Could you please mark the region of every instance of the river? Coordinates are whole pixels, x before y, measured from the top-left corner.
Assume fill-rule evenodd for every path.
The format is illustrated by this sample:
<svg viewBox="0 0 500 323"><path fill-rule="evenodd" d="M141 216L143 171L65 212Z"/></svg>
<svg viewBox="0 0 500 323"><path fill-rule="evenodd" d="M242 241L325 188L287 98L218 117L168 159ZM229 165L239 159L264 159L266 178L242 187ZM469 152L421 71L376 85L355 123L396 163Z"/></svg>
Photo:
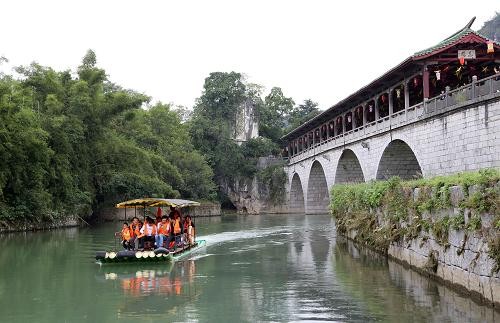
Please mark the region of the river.
<svg viewBox="0 0 500 323"><path fill-rule="evenodd" d="M327 215L266 215L254 216L231 215L222 217L196 219L198 237L207 240L207 248L189 259L172 264L118 265L97 265L93 259L95 251L114 248L113 232L121 227L119 222L88 228L73 228L42 232L0 235L0 308L1 322L229 322L288 321L363 322L375 321L394 322L493 322L500 319L499 313L461 296L450 289L367 250L359 248L336 235L332 218Z"/></svg>

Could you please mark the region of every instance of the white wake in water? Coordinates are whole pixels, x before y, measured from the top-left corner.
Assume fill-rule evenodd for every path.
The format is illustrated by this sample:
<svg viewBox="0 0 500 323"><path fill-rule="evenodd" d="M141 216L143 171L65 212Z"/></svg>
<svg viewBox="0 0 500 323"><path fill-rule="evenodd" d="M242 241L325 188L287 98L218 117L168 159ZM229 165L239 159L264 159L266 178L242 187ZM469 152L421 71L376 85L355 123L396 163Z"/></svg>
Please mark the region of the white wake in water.
<svg viewBox="0 0 500 323"><path fill-rule="evenodd" d="M207 235L203 236L199 236L198 239L203 239L207 241L207 246L233 241L245 239L250 239L259 238L276 234L292 234L288 228L283 226L264 229L246 230L231 232L226 232Z"/></svg>

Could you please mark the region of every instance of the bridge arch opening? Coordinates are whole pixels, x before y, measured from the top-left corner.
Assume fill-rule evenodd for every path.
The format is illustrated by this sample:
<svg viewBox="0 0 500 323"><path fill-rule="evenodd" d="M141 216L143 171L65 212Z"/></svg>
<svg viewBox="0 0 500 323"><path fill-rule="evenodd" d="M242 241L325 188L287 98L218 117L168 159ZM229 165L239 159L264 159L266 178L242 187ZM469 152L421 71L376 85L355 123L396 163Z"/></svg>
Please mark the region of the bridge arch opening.
<svg viewBox="0 0 500 323"><path fill-rule="evenodd" d="M295 213L305 213L305 204L303 191L302 186L302 184L299 176L296 172L293 176L291 183L290 194L290 202L289 206L290 212Z"/></svg>
<svg viewBox="0 0 500 323"><path fill-rule="evenodd" d="M306 213L313 214L328 213L329 196L326 178L322 165L318 161L314 161L310 172L307 191L307 208Z"/></svg>
<svg viewBox="0 0 500 323"><path fill-rule="evenodd" d="M336 172L335 180L335 184L352 183L359 183L365 181L364 177L359 160L353 151L349 149L345 149L342 153L339 160Z"/></svg>
<svg viewBox="0 0 500 323"><path fill-rule="evenodd" d="M407 179L422 178L422 171L417 159L413 151L404 141L398 139L392 141L385 149L380 160L376 177L377 180L384 180L394 176L398 176L402 179Z"/></svg>

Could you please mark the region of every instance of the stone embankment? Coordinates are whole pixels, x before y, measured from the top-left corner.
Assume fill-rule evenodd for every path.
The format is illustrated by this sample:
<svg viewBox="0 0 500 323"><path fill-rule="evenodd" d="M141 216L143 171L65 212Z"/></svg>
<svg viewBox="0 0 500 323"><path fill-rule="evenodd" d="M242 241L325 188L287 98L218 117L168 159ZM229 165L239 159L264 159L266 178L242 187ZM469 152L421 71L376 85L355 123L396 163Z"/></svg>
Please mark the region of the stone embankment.
<svg viewBox="0 0 500 323"><path fill-rule="evenodd" d="M497 172L492 181L480 180L481 184L454 186L438 181L428 186L417 187L395 180L383 183L362 184L348 188L334 188L331 206L333 214L336 218L337 228L340 233L355 241L368 246L415 270L438 280L464 294L468 295L474 299L500 309L500 228L499 199L500 185ZM349 206L341 208L340 203L345 200L350 200Z"/></svg>
<svg viewBox="0 0 500 323"><path fill-rule="evenodd" d="M0 221L0 233L31 231L49 230L53 229L71 227L75 227L80 226L83 220L78 217L71 217L65 217L63 218L37 222L33 220L9 221Z"/></svg>

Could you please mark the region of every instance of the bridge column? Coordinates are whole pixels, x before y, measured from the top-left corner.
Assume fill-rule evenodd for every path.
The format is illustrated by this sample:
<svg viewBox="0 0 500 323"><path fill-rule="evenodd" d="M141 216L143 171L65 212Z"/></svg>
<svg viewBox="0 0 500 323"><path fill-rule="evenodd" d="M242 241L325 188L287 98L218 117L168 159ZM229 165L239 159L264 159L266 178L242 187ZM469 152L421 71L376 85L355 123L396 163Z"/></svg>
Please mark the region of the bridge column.
<svg viewBox="0 0 500 323"><path fill-rule="evenodd" d="M476 98L477 94L477 90L476 85L477 81L477 77L478 76L474 75L472 77L472 89L471 87L472 93L472 98Z"/></svg>
<svg viewBox="0 0 500 323"><path fill-rule="evenodd" d="M405 79L404 82L404 91L405 109L406 111L409 107L409 92L408 83L408 79Z"/></svg>
<svg viewBox="0 0 500 323"><path fill-rule="evenodd" d="M342 117L342 134L344 135L346 131L346 115L345 113Z"/></svg>
<svg viewBox="0 0 500 323"><path fill-rule="evenodd" d="M392 97L393 88L390 88L389 91L389 115L390 117L393 113L393 95Z"/></svg>
<svg viewBox="0 0 500 323"><path fill-rule="evenodd" d="M423 69L422 77L423 83L423 97L424 101L430 97L429 80L429 72L427 68L427 64L424 64Z"/></svg>
<svg viewBox="0 0 500 323"><path fill-rule="evenodd" d="M374 106L375 112L375 121L378 121L379 117L379 112L378 97L375 97L374 102L375 108Z"/></svg>
<svg viewBox="0 0 500 323"><path fill-rule="evenodd" d="M362 113L363 121L363 125L366 125L367 121L367 115L365 110L366 110L367 103L363 103L365 104L362 104Z"/></svg>

